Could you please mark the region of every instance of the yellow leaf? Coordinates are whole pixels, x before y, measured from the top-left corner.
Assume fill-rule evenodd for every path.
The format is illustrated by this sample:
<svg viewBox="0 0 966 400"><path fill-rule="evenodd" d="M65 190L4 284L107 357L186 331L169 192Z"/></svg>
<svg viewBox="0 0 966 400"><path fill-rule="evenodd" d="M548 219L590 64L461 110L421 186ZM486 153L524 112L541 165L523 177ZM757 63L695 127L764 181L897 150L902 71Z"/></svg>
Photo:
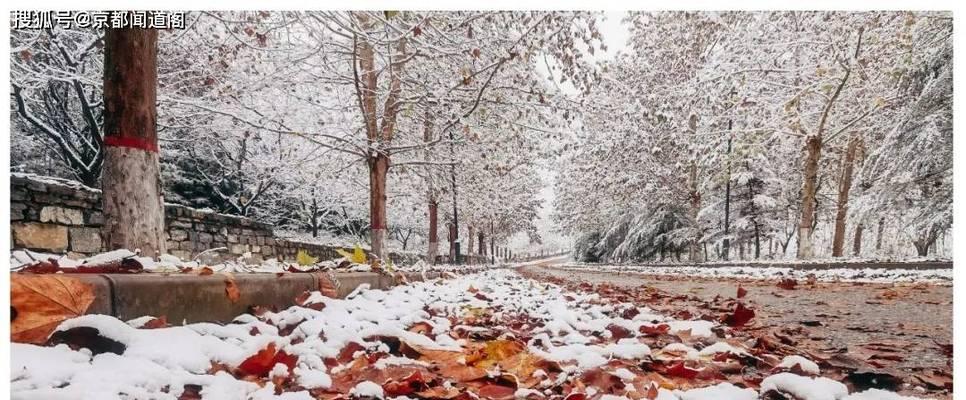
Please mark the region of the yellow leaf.
<svg viewBox="0 0 966 400"><path fill-rule="evenodd" d="M314 265L318 262L318 258L310 256L305 250L299 250L296 257L296 261L299 265L304 266Z"/></svg>
<svg viewBox="0 0 966 400"><path fill-rule="evenodd" d="M365 252L358 243L356 244L352 253L346 251L341 249L336 249L336 252L351 262L357 264L365 264L367 259Z"/></svg>

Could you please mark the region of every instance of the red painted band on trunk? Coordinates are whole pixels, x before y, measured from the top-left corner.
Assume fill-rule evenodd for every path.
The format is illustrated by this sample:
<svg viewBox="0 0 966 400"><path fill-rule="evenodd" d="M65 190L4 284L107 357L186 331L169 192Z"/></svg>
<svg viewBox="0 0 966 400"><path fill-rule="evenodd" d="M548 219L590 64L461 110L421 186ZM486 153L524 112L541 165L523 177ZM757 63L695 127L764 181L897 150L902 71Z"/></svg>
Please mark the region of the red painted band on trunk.
<svg viewBox="0 0 966 400"><path fill-rule="evenodd" d="M116 136L104 136L104 145L111 147L123 147L139 149L156 153L160 151L156 140L149 139L138 137Z"/></svg>
<svg viewBox="0 0 966 400"><path fill-rule="evenodd" d="M381 229L385 230L386 229L384 224L371 224L370 229L376 230L377 229Z"/></svg>

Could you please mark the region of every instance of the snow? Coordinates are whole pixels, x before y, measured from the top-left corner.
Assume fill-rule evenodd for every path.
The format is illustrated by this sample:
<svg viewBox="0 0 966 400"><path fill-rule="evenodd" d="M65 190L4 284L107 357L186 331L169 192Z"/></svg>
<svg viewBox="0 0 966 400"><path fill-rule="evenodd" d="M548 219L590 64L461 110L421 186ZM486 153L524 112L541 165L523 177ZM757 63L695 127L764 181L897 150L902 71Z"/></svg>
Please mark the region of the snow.
<svg viewBox="0 0 966 400"><path fill-rule="evenodd" d="M914 397L902 396L898 394L878 389L869 389L865 391L852 394L843 398L842 400L920 400Z"/></svg>
<svg viewBox="0 0 966 400"><path fill-rule="evenodd" d="M197 323L154 329L136 329L152 318L148 315L126 322L105 315L87 315L63 321L56 330L62 331L78 327L95 327L100 335L126 345L122 354L105 353L92 356L88 349L74 351L64 345L49 347L13 343L12 351L11 397L21 399L117 398L124 392L139 398L177 399L185 384L201 385L204 399L308 399L308 392L291 392L276 396L271 382L262 387L220 370L210 373L213 363L233 367L270 344L299 358L291 373L283 364L273 365L269 377L291 377L304 389L331 388L334 376L347 368L347 363L330 367L322 360L336 356L352 341L363 347L356 355L386 347L385 343L369 337L394 337L414 348L465 351L466 341L446 334L454 330L472 328L452 323L447 316L460 315L485 306L521 313L546 323L534 329L532 338L526 343L527 350L537 357L560 362L566 372L556 378L602 366L615 359L637 360L652 357L663 360L700 359L719 353L749 354L741 344L715 341L714 322L675 320L642 307L649 317L628 319L618 316L632 304L603 301L597 292L572 292L554 284L536 283L508 270L495 270L452 278L397 286L387 290L358 289L345 299L328 298L315 293L310 296L313 302L325 304L321 311L297 306L275 312L267 311L257 317L243 313L230 324ZM804 377L783 372L764 379L761 390L779 390L799 396L804 400L838 400L848 394L843 384L828 379ZM711 343L700 350L683 343L672 343L654 352L636 336L639 328L656 320L666 323L678 332L688 330L703 343ZM700 400L721 398L754 399L757 393L725 383L682 391L660 390L658 399ZM373 367L383 369L398 366L428 366L427 362L393 354L377 360ZM383 397L382 389L377 382L361 382L352 389L353 395ZM602 340L610 325L625 327L632 335L617 341ZM806 372L813 370L809 360L791 355L782 361L782 366L801 365ZM426 323L436 337L426 336L406 329L417 323ZM626 381L635 378L628 368L615 368L612 374ZM297 325L290 335L279 336L279 329ZM490 301L485 303L474 295L483 292ZM855 399L873 398L878 393L870 392ZM548 376L538 369L533 377Z"/></svg>
<svg viewBox="0 0 966 400"><path fill-rule="evenodd" d="M730 383L725 382L712 386L684 391L675 390L674 393L680 400L715 400L719 399L738 400L754 400L758 399L758 393L751 389L747 389L739 388Z"/></svg>
<svg viewBox="0 0 966 400"><path fill-rule="evenodd" d="M839 400L848 395L847 387L842 383L823 377L818 377L814 378L801 376L790 373L780 373L766 378L761 382L760 389L762 393L773 390L778 392L790 394L801 400Z"/></svg>
<svg viewBox="0 0 966 400"><path fill-rule="evenodd" d="M779 368L785 368L790 369L797 365L801 368L803 372L814 375L818 375L820 372L820 368L815 362L798 355L791 355L783 358L782 362L776 366Z"/></svg>
<svg viewBox="0 0 966 400"><path fill-rule="evenodd" d="M363 397L364 396L373 397L381 399L384 398L384 392L381 386L373 382L369 381L363 381L356 385L349 393L350 395L355 396Z"/></svg>
<svg viewBox="0 0 966 400"><path fill-rule="evenodd" d="M952 284L952 269L900 269L862 268L802 269L764 266L764 262L762 266L698 266L690 265L668 266L623 265L572 264L563 268L578 271L610 271L646 275L669 276L687 276L705 278L731 278L762 280L785 278L804 280L813 275L816 280L826 282L839 281L877 283L901 283L926 282L940 284Z"/></svg>

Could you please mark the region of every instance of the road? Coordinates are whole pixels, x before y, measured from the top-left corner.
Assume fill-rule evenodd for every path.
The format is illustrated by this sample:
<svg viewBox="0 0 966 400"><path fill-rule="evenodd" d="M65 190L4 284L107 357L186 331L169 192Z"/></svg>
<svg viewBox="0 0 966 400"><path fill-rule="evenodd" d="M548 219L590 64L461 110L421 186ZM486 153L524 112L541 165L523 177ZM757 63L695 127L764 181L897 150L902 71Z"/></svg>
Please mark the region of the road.
<svg viewBox="0 0 966 400"><path fill-rule="evenodd" d="M808 285L801 284L792 290L779 288L775 281L659 276L566 270L558 269L551 262L540 265L522 266L520 271L533 277L550 277L576 283L606 283L625 288L648 286L676 295L688 295L684 304L675 304L675 308L697 306L719 296L723 298L735 298L739 283L747 292L743 301L756 311L755 325L782 327L798 333L795 346L828 353L844 353L864 359L875 353L891 352L890 360L881 362L906 374L922 373L926 371L951 371L952 321L952 287L927 284L867 284L840 282L820 282ZM677 310L658 310L672 313Z"/></svg>

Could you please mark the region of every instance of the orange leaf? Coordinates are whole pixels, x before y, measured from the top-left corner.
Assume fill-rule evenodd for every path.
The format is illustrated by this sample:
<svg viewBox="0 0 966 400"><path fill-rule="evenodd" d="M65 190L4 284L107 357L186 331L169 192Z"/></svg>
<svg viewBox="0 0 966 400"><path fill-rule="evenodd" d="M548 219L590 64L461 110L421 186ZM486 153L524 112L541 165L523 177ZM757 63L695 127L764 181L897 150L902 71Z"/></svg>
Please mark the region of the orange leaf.
<svg viewBox="0 0 966 400"><path fill-rule="evenodd" d="M233 278L229 278L225 280L226 289L225 287L226 294L229 300L233 303L238 302L240 298L240 292L236 283Z"/></svg>
<svg viewBox="0 0 966 400"><path fill-rule="evenodd" d="M11 311L14 315L11 324L11 341L40 344L44 343L51 332L64 320L83 315L95 298L92 286L78 279L56 275L27 275L11 274Z"/></svg>

